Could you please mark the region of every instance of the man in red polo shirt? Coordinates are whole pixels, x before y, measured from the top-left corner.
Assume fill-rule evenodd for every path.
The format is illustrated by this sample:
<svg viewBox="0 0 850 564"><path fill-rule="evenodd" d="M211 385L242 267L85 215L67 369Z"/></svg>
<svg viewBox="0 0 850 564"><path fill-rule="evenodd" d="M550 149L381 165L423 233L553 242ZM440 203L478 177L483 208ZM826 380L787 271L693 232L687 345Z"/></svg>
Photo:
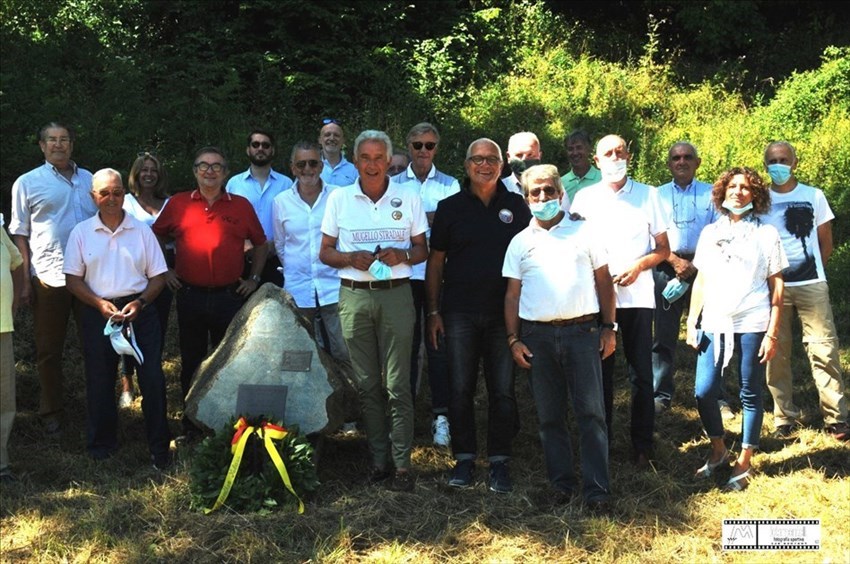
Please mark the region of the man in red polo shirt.
<svg viewBox="0 0 850 564"><path fill-rule="evenodd" d="M227 193L223 188L228 171L226 158L219 148L205 146L196 153L193 166L198 188L192 191L179 193L171 198L152 227L162 242L174 240L176 247L175 270L169 270L166 276L167 284L177 296L177 309L182 368L180 375L184 399L191 386L193 375L209 350L218 346L230 322L250 294L258 288L260 272L266 260L267 249L264 231L250 202L243 197ZM241 279L244 261L244 242L247 238L254 246L251 276L247 279ZM191 433L197 430L184 416L184 431Z"/></svg>

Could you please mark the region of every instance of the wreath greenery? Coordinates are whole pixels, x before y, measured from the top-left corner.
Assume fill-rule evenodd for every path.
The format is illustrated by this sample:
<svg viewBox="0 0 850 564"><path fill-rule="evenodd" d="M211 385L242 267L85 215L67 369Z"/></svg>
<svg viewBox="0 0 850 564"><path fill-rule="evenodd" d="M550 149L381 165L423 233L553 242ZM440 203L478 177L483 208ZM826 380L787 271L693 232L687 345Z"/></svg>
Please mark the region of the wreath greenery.
<svg viewBox="0 0 850 564"><path fill-rule="evenodd" d="M292 488L298 497L294 496L286 487L266 448L264 441L255 431L247 439L239 468L225 503L231 509L244 512L269 510L279 506L298 506L299 499L316 490L320 484L313 460L313 447L295 426L285 428L285 436L272 442L285 466ZM234 418L214 435L203 440L195 449L189 472L193 509L207 509L213 507L224 485L234 456L231 449L238 419ZM282 423L257 416L256 418L244 418L246 423L256 429L262 428L266 422L282 427Z"/></svg>

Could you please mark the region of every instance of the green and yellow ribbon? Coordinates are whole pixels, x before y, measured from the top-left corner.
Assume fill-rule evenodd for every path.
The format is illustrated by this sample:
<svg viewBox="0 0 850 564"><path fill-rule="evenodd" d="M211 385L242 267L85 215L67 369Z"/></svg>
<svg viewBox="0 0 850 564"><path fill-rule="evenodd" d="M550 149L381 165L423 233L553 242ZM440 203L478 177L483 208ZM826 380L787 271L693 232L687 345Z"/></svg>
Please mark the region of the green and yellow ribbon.
<svg viewBox="0 0 850 564"><path fill-rule="evenodd" d="M293 488L289 476L282 459L274 444L274 440L282 440L288 433L284 428L264 421L258 429L249 425L245 417L241 417L234 426L235 431L231 443L231 451L233 455L224 483L217 499L212 508L203 510L208 514L220 508L228 497L239 470L246 443L251 434L255 432L263 441L266 449L286 488L298 501L298 513L302 514L304 510L304 504Z"/></svg>

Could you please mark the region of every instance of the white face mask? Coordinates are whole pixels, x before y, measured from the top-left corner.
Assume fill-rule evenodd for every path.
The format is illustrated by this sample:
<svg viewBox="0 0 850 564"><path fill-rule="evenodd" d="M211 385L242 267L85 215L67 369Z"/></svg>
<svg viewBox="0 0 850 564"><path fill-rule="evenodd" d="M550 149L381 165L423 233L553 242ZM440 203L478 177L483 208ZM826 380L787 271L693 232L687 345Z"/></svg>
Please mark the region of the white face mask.
<svg viewBox="0 0 850 564"><path fill-rule="evenodd" d="M602 178L605 182L614 183L621 181L626 176L628 161L624 159L623 160L611 161L605 160L601 162L599 166Z"/></svg>

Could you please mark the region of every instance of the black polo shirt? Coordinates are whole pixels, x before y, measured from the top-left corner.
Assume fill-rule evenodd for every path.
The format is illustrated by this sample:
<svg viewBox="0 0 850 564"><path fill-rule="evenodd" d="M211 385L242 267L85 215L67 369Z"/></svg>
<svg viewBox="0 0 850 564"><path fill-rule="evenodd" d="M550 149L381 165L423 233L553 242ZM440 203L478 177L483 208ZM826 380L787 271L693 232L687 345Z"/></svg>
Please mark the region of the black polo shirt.
<svg viewBox="0 0 850 564"><path fill-rule="evenodd" d="M486 314L502 314L504 310L504 300L507 284L501 273L507 247L514 236L528 226L531 216L528 206L520 195L508 191L500 179L494 198L487 206L469 190L469 180L465 179L460 192L439 202L435 214L431 233L430 248L447 253L444 269L441 311L445 313L456 312Z"/></svg>

